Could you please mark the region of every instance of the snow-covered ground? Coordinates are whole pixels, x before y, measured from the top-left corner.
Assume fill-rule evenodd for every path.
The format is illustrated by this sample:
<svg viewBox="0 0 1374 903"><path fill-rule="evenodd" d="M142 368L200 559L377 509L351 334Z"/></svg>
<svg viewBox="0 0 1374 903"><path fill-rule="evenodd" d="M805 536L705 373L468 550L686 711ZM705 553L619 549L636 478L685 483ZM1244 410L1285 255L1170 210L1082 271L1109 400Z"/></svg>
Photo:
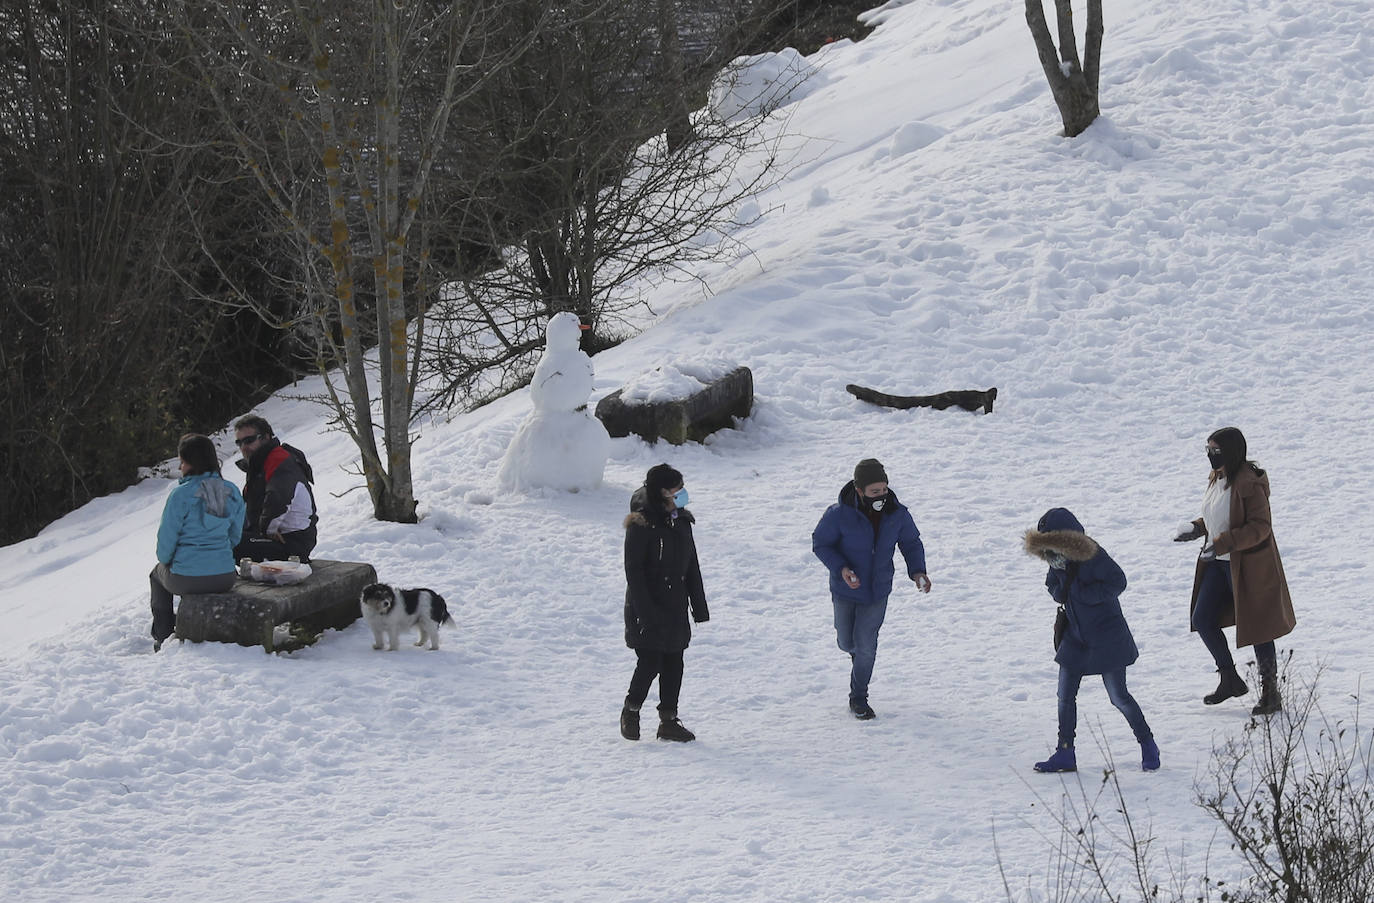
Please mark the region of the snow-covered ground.
<svg viewBox="0 0 1374 903"><path fill-rule="evenodd" d="M440 651L375 652L361 622L291 656L220 645L174 645L151 655L146 578L168 479L155 478L75 512L0 558L0 896L7 900L799 900L1004 900L993 836L1014 895L1039 900L1051 862L1045 806L1073 783L1029 770L1053 745L1055 675L1042 567L1019 550L1020 533L1051 505L1071 507L1132 580L1122 602L1142 651L1129 680L1161 744L1163 770L1120 773L1132 810L1190 874L1239 872L1192 796L1213 744L1244 725L1249 704L1201 705L1216 676L1186 623L1193 548L1169 542L1174 524L1200 512L1208 432L1238 424L1272 478L1274 521L1300 624L1279 646L1307 671L1324 662L1323 698L1338 713L1374 666L1367 620L1373 517L1357 490L1374 476L1370 343L1374 336L1374 48L1367 0L1153 0L1107 5L1101 119L1082 137L1065 141L1018 4L992 0L889 2L871 38L820 52L821 80L774 120L802 140L792 175L758 203L765 216L741 236L752 252L705 267L699 283L661 288L645 333L597 357L596 399L671 360L721 357L753 368L758 407L740 428L679 449L614 439L604 488L582 493L497 491L499 461L531 404L525 391L448 422L422 424L415 457L421 522L408 526L372 522L347 440L289 388L258 410L310 457L320 482L321 557L372 561L384 580L440 589L457 615ZM687 745L622 741L615 724L634 658L622 644L621 516L645 469L667 459L686 475L712 614L688 650L681 717L700 739ZM810 529L862 457L880 457L924 534L934 592L898 586L882 635L868 724L846 714L847 658L835 648L824 570L809 552ZM844 392L851 381L902 394L998 386L993 415L871 408ZM1084 779L1101 760L1085 731L1095 724L1121 765L1134 766L1138 748L1095 680L1080 696Z"/></svg>

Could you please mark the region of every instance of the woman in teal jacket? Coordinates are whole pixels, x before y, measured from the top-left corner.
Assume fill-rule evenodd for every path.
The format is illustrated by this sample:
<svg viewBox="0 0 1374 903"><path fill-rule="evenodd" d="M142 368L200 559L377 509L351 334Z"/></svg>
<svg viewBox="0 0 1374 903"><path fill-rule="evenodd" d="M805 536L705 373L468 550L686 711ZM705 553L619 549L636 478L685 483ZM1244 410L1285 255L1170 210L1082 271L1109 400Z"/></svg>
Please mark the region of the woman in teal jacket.
<svg viewBox="0 0 1374 903"><path fill-rule="evenodd" d="M178 451L182 477L167 499L158 531L156 551L158 563L150 574L154 651L175 631L173 595L224 592L232 588L236 577L232 550L240 539L244 521L245 503L237 487L223 479L219 472L220 463L214 445L207 436L189 433L180 440Z"/></svg>

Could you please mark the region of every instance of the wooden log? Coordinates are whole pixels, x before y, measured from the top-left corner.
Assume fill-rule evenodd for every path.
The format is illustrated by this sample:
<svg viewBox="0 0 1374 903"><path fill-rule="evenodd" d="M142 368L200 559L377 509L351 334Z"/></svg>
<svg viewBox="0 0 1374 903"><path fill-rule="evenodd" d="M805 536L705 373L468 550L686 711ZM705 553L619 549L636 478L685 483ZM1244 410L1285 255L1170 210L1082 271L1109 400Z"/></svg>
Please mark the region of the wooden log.
<svg viewBox="0 0 1374 903"><path fill-rule="evenodd" d="M995 387L985 390L960 390L948 391L926 396L902 396L886 394L870 388L851 384L846 386L847 391L859 399L882 406L900 409L909 409L915 407L929 407L940 410L956 406L968 411L976 411L981 408L987 413L991 413L998 391Z"/></svg>

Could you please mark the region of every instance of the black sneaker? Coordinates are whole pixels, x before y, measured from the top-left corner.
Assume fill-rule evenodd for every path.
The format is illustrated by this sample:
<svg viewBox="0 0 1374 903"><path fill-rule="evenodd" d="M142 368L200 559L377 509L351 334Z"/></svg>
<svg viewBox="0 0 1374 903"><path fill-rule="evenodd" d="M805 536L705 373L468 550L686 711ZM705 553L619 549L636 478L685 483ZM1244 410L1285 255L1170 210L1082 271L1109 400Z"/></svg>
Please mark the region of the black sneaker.
<svg viewBox="0 0 1374 903"><path fill-rule="evenodd" d="M870 707L866 701L851 701L848 707L857 720L870 720L876 717L875 711Z"/></svg>
<svg viewBox="0 0 1374 903"><path fill-rule="evenodd" d="M636 741L640 739L640 712L627 707L622 709L620 717L620 731L623 738L629 740Z"/></svg>
<svg viewBox="0 0 1374 903"><path fill-rule="evenodd" d="M695 740L695 735L689 730L676 718L661 720L657 732L657 739L678 742L690 742Z"/></svg>

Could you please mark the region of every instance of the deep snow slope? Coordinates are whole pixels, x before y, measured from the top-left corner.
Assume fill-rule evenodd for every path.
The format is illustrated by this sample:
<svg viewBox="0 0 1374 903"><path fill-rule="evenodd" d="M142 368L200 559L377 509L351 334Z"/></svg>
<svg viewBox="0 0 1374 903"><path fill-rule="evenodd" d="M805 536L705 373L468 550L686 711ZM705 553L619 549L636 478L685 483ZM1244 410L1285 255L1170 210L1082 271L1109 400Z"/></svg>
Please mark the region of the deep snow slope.
<svg viewBox="0 0 1374 903"><path fill-rule="evenodd" d="M1052 857L1047 812L1073 783L1029 771L1054 743L1055 674L1042 569L1020 551L1019 536L1050 505L1070 506L1131 578L1123 603L1142 653L1129 678L1162 747L1163 771L1142 775L1130 732L1092 680L1080 694L1080 761L1091 786L1103 761L1089 728L1117 759L1131 807L1187 873L1239 874L1193 799L1213 744L1243 727L1249 705L1201 706L1215 675L1186 618L1194 549L1169 542L1174 523L1197 514L1205 482L1204 437L1219 425L1240 425L1273 482L1274 521L1300 623L1280 645L1304 678L1323 665L1323 698L1338 717L1374 664L1366 622L1372 517L1357 494L1371 478L1369 345L1374 329L1368 236L1374 233L1374 49L1365 0L1142 1L1107 9L1102 118L1082 137L1064 141L1018 3L939 0L887 4L868 40L825 48L808 94L770 119L795 150L791 176L758 202L763 217L739 237L750 250L702 269L699 282L657 287L643 334L597 357L597 397L674 358L723 357L754 368L756 415L705 444L674 448L615 439L604 488L585 493L498 493L500 457L531 407L524 391L447 422L421 424L415 459L422 520L410 526L372 522L344 440L290 387L259 410L315 464L323 519L320 556L373 561L384 580L442 590L458 617L439 652L374 653L360 624L287 657L222 646L172 646L150 655L145 579L167 479L157 478L90 505L0 554L0 894L12 900L139 900L170 895L208 900L1005 900L993 836L1015 898L1043 900ZM634 659L622 642L621 516L644 469L666 459L686 474L712 613L689 649L681 716L700 738L686 747L620 740L615 720ZM863 456L880 457L924 534L934 592L894 592L871 694L879 719L860 725L844 713L848 661L834 646L824 572L809 551L810 528ZM903 394L998 386L993 415L870 408L843 391L851 381Z"/></svg>

